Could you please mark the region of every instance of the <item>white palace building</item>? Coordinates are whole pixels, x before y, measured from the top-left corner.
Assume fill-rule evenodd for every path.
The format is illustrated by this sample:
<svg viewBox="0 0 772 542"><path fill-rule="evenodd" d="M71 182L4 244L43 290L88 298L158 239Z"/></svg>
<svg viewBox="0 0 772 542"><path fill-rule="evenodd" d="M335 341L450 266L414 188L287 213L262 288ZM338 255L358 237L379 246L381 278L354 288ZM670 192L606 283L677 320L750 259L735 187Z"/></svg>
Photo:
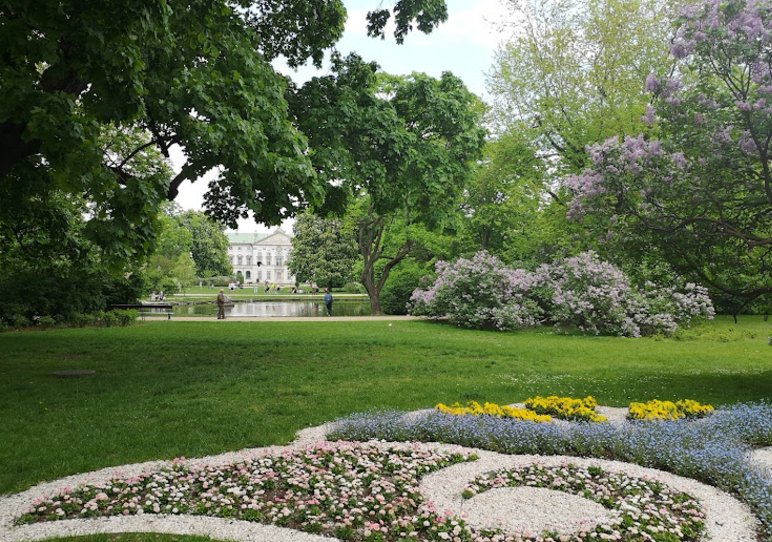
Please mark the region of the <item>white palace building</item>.
<svg viewBox="0 0 772 542"><path fill-rule="evenodd" d="M229 243L228 256L233 268L234 275L241 271L245 284L266 283L280 285L295 285L295 277L290 274L287 263L291 250L291 237L280 228L270 233L226 233Z"/></svg>

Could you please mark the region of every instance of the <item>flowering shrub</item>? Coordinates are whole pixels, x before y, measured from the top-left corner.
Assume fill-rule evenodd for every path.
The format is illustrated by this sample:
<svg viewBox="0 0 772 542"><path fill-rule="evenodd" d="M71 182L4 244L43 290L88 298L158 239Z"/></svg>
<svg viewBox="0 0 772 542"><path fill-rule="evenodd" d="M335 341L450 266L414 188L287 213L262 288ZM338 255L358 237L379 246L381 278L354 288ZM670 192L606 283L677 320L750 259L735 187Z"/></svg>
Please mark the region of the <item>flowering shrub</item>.
<svg viewBox="0 0 772 542"><path fill-rule="evenodd" d="M635 420L674 420L682 418L696 418L703 417L710 413L714 410L713 406L707 404L703 405L696 401L687 399L674 402L668 401L652 400L645 403L635 402L629 404L627 418Z"/></svg>
<svg viewBox="0 0 772 542"><path fill-rule="evenodd" d="M630 541L659 540L698 541L704 530L704 515L695 499L684 493L679 493L655 481L639 479L620 473L609 473L598 467L578 467L571 464L557 467L535 465L492 472L476 479L464 490L463 497L468 498L493 488L522 486L544 488L581 496L598 503L608 509L617 511L616 517L592 527L584 528L569 539L574 541L615 540ZM527 537L527 541L551 539L549 534L545 533L538 537Z"/></svg>
<svg viewBox="0 0 772 542"><path fill-rule="evenodd" d="M622 271L607 262L601 261L595 253L590 251L554 264L541 266L538 271L540 298L551 320L556 323L576 326L579 330L595 334L639 335L635 325L626 310L627 300L631 295L632 289L627 278Z"/></svg>
<svg viewBox="0 0 772 542"><path fill-rule="evenodd" d="M471 260L459 259L453 265L439 261L436 266L438 277L428 290L415 289L411 297L409 313L437 318L446 316L453 323L462 327L507 330L536 325L542 316L557 324L575 326L582 331L595 334L612 334L635 337L659 333L672 334L679 326L699 317L712 318L715 313L706 289L690 283L681 291L673 287L659 287L649 282L641 289L634 288L621 270L589 251L555 264L541 266L533 273L520 269L507 269L493 256L481 251Z"/></svg>
<svg viewBox="0 0 772 542"><path fill-rule="evenodd" d="M465 407L459 403L454 403L449 406L442 403L436 404L436 409L440 412L455 415L473 415L477 416L482 415L487 415L511 418L526 421L541 423L551 422L551 417L548 415L542 415L531 410L486 402L482 406L476 401L469 401Z"/></svg>
<svg viewBox="0 0 772 542"><path fill-rule="evenodd" d="M666 470L684 476L697 479L734 494L750 505L761 522L765 537L772 537L772 471L759 469L748 459L749 446L772 446L772 404L741 404L716 410L714 414L696 424L685 419L642 424L536 424L489 416L453 416L437 412L423 417L405 417L405 413L393 411L353 415L337 421L337 428L328 438L355 440L383 439L393 441L445 442L510 454L574 455L613 459Z"/></svg>
<svg viewBox="0 0 772 542"><path fill-rule="evenodd" d="M437 278L432 286L426 290L416 289L411 296L409 310L410 314L434 317L447 317L453 323L461 327L506 330L537 325L541 314L538 305L526 295L533 285L536 278L530 273L520 269L514 270L505 268L497 258L483 251L478 253L471 259L460 258L452 264L441 262L436 263Z"/></svg>
<svg viewBox="0 0 772 542"><path fill-rule="evenodd" d="M561 419L575 421L603 422L607 419L595 411L598 402L591 396L581 399L567 397L549 396L546 397L536 396L527 399L524 403L527 408L539 414L548 414Z"/></svg>

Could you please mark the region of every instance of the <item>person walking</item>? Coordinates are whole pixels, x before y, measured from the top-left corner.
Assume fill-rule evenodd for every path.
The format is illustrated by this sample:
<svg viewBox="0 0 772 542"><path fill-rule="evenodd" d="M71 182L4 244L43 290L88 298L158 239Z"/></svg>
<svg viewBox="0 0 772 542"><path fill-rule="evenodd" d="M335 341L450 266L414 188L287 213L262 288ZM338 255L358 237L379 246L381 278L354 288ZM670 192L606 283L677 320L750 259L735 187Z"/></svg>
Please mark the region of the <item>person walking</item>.
<svg viewBox="0 0 772 542"><path fill-rule="evenodd" d="M220 289L218 294L216 300L218 311L217 319L225 319L225 310L226 298L224 293L224 289Z"/></svg>
<svg viewBox="0 0 772 542"><path fill-rule="evenodd" d="M325 307L327 316L332 316L332 312L333 298L329 287L325 289L324 300Z"/></svg>

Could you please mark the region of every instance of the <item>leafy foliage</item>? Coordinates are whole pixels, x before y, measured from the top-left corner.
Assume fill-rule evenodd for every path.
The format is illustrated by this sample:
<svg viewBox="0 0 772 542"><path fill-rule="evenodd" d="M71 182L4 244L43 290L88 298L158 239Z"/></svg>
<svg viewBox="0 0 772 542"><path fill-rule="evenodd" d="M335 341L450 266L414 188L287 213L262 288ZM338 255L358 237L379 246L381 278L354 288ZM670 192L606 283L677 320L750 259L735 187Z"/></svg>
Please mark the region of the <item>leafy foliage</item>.
<svg viewBox="0 0 772 542"><path fill-rule="evenodd" d="M599 233L607 229L611 240L633 252L653 248L679 272L707 285L725 308L735 313L755 302L769 307L772 290L772 178L768 167L772 125L772 109L768 104L772 83L772 5L768 2L749 2L734 0L721 4L708 2L687 7L679 21L678 35L670 51L675 58L684 59L683 75L663 76L651 73L646 81L646 89L651 92L655 103L647 110L646 121L653 124L653 136L642 135L613 138L591 149L592 166L580 175L569 177L565 183L574 194L569 213Z"/></svg>
<svg viewBox="0 0 772 542"><path fill-rule="evenodd" d="M341 287L352 279L354 266L358 256L355 242L352 233L346 230L340 220L321 218L307 212L298 216L293 227L292 252L287 264L291 274L295 276L299 282L308 282L324 286Z"/></svg>
<svg viewBox="0 0 772 542"><path fill-rule="evenodd" d="M151 250L154 218L164 199L174 200L183 181L193 181L214 168L219 172L205 198L208 214L231 226L251 210L260 222L274 225L308 202L321 202L324 185L315 175L306 153L307 141L290 120L285 98L286 80L275 72L269 61L282 54L295 67L310 59L319 65L324 52L340 38L346 18L342 0L325 0L310 3L293 0L191 0L181 5L149 0L103 3L44 0L32 3L15 0L0 1L0 89L4 95L0 108L0 201L11 209L28 198L58 190L65 194L83 194L95 210L94 227L87 229L95 242L127 258ZM396 36L400 41L416 20L421 31L428 31L445 18L444 0L398 0L391 10L398 22ZM167 157L173 145L182 146L188 160L172 178L132 166L147 149ZM120 133L141 133L141 138L117 152L99 140L106 126ZM372 27L382 31L385 13L381 10Z"/></svg>
<svg viewBox="0 0 772 542"><path fill-rule="evenodd" d="M318 176L328 182L328 198L319 213L343 209L347 203L358 198L355 209L358 248L363 260L362 282L369 293L373 314L381 313L380 292L392 268L410 254L415 242L408 238L387 256L384 252L384 232L397 220L406 227L418 223L435 226L453 211L455 201L465 181L471 159L476 158L482 145L483 132L478 126L481 110L479 103L458 78L446 72L437 80L420 73L405 77L378 76L376 64L365 62L354 54L344 58L338 55L333 56L331 75L312 79L290 97L290 106L302 131L308 135L310 147L314 150L311 159ZM376 277L376 265L382 258L385 263Z"/></svg>

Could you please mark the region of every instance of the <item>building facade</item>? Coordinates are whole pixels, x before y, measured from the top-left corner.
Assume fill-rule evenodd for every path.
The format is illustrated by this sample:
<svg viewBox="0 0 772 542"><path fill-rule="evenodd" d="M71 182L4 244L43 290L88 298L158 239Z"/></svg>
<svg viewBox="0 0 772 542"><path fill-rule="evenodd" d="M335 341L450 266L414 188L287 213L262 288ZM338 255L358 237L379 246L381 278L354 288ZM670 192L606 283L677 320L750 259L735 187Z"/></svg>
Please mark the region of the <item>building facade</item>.
<svg viewBox="0 0 772 542"><path fill-rule="evenodd" d="M260 283L265 283L279 285L295 285L295 277L290 274L287 264L291 251L291 237L281 229L277 229L271 233L266 234L254 233L226 233L229 243L228 256L233 268L234 274L241 272L245 285Z"/></svg>

